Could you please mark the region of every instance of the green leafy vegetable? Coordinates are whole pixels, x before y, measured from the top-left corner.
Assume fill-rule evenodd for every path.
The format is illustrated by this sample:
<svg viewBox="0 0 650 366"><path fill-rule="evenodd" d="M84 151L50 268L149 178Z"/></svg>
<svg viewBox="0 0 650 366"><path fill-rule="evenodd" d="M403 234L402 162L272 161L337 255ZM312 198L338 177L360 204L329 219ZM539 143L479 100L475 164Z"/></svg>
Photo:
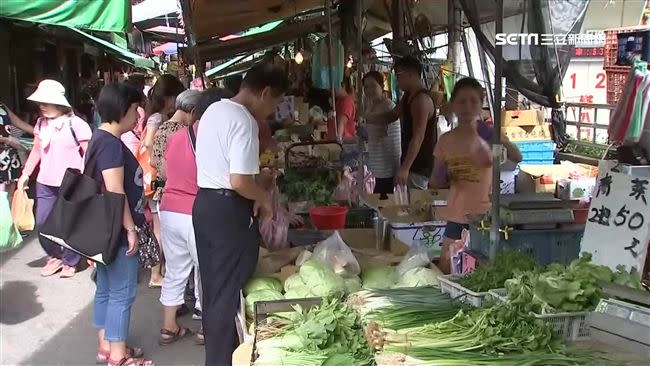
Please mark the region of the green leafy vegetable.
<svg viewBox="0 0 650 366"><path fill-rule="evenodd" d="M344 279L346 290L347 293L350 294L358 291L361 290L362 286L361 280L359 277L355 276L353 277Z"/></svg>
<svg viewBox="0 0 650 366"><path fill-rule="evenodd" d="M305 284L299 274L300 273L294 273L285 280L284 285L284 290L288 292L289 291L297 287L303 287L306 285Z"/></svg>
<svg viewBox="0 0 650 366"><path fill-rule="evenodd" d="M493 262L483 266L479 266L471 273L458 280L459 284L468 289L477 292L484 292L492 289L503 288L505 281L513 277L514 272L519 271L535 270L538 266L534 260L525 254L513 251L503 251L498 254Z"/></svg>
<svg viewBox="0 0 650 366"><path fill-rule="evenodd" d="M281 281L277 278L273 277L253 277L247 281L243 288L244 297L253 292L261 290L273 290L278 292L282 292L283 290Z"/></svg>
<svg viewBox="0 0 650 366"><path fill-rule="evenodd" d="M369 366L373 364L373 359L371 351L365 339L359 317L347 304L335 298L323 300L322 304L306 311L296 306L296 318L289 323L284 323L280 329L268 329L272 324L261 325L259 329L260 340L257 344L258 358L255 362L254 366L287 365L303 366L307 365L328 366ZM261 334L274 334L269 338L264 338Z"/></svg>
<svg viewBox="0 0 650 366"><path fill-rule="evenodd" d="M397 278L393 267L385 266L375 266L368 268L362 272L361 277L363 288L370 289L376 289L389 288L395 285Z"/></svg>
<svg viewBox="0 0 650 366"><path fill-rule="evenodd" d="M274 290L266 289L262 289L250 293L245 297L246 313L251 319L254 315L254 303L260 301L269 301L285 299L281 292Z"/></svg>
<svg viewBox="0 0 650 366"><path fill-rule="evenodd" d="M331 267L326 263L317 259L310 259L301 265L299 272L300 277L309 290L316 296L322 297L331 296L339 296L345 293L345 283L343 279L335 273Z"/></svg>
<svg viewBox="0 0 650 366"><path fill-rule="evenodd" d="M280 191L287 197L289 201L313 201L318 204L329 204L331 201L331 196L335 186L334 181L330 175L326 172L298 172L290 170L278 179L278 186Z"/></svg>
<svg viewBox="0 0 650 366"><path fill-rule="evenodd" d="M599 281L614 282L633 287L640 286L640 279L637 272L633 273L626 272L624 267L617 268L617 272L612 272L608 267L591 263L591 254L583 253L581 257L573 261L566 267L559 264L550 264L545 271L530 271L518 273L513 278L506 281L505 285L510 303L517 307L540 314L563 312L570 312L589 311L595 308L603 296Z"/></svg>
<svg viewBox="0 0 650 366"><path fill-rule="evenodd" d="M433 270L429 268L413 268L405 273L398 281L395 287L409 287L438 286L439 284L438 278L443 272Z"/></svg>

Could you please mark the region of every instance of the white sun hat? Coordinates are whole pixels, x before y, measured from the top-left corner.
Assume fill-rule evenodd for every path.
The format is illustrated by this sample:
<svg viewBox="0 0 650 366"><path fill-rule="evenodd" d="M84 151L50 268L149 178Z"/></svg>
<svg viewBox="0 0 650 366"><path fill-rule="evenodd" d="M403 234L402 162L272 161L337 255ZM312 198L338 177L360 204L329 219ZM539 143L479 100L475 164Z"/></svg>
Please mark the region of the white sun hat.
<svg viewBox="0 0 650 366"><path fill-rule="evenodd" d="M57 81L49 79L46 79L40 82L35 92L30 95L27 99L38 103L51 104L63 106L70 108L71 107L68 101L65 96L65 88L62 84Z"/></svg>

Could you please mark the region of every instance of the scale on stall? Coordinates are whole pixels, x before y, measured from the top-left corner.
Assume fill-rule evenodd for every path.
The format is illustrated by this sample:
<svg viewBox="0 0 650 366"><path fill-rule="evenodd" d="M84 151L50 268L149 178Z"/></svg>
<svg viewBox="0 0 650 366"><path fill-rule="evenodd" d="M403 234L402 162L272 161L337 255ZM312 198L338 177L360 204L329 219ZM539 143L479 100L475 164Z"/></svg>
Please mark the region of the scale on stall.
<svg viewBox="0 0 650 366"><path fill-rule="evenodd" d="M590 328L590 334L592 339L639 354L644 355L650 359L650 309L614 299L602 299L596 309L588 315L588 321Z"/></svg>
<svg viewBox="0 0 650 366"><path fill-rule="evenodd" d="M536 194L520 194L502 195L501 198L500 216L503 223L511 227L516 227L519 229L555 229L558 225L565 224L570 224L574 222L574 218L573 211L570 206L570 202L563 201L556 198L550 193L538 193Z"/></svg>

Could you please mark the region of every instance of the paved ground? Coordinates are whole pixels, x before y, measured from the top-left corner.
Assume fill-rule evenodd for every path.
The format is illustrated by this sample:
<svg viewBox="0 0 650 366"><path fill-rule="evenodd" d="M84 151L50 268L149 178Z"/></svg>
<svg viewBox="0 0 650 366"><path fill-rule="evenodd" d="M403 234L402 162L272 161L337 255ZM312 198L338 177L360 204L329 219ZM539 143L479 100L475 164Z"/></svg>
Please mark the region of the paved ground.
<svg viewBox="0 0 650 366"><path fill-rule="evenodd" d="M20 249L0 254L0 366L23 365L43 366L58 365L74 366L81 365L93 365L96 352L96 334L91 325L93 306L94 284L90 279L91 269L78 273L73 279L61 279L55 276L47 278L39 277L39 270L45 260L44 254L35 238L29 237ZM136 301L132 313L129 343L143 348L149 358L153 359L157 366L177 366L203 365L203 348L194 344L192 339L188 338L176 344L165 347L158 346L157 339L160 327L161 309L158 300L159 290L147 289L148 274L143 273ZM182 324L196 330L200 325L188 315L181 319Z"/></svg>

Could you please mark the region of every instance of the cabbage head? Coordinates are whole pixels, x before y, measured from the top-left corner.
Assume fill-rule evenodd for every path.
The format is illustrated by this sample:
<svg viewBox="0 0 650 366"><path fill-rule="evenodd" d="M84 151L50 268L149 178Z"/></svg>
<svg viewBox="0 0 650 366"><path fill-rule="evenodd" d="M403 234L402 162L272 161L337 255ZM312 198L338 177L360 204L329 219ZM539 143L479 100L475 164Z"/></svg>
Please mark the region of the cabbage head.
<svg viewBox="0 0 650 366"><path fill-rule="evenodd" d="M307 286L303 285L299 286L297 286L290 289L286 291L285 296L286 299L300 299L312 297L315 297Z"/></svg>
<svg viewBox="0 0 650 366"><path fill-rule="evenodd" d="M276 290L266 289L261 290L255 291L248 294L245 299L246 313L249 317L253 318L255 310L254 309L254 303L260 301L269 301L285 299L282 293Z"/></svg>
<svg viewBox="0 0 650 366"><path fill-rule="evenodd" d="M299 271L300 277L304 283L314 295L320 297L337 296L343 294L345 291L345 283L343 279L335 273L331 267L326 263L317 259L310 259L303 264Z"/></svg>
<svg viewBox="0 0 650 366"><path fill-rule="evenodd" d="M266 277L254 277L248 280L244 285L243 290L244 296L248 296L248 294L261 290L273 290L279 292L283 292L282 284L280 280L274 277L264 276Z"/></svg>
<svg viewBox="0 0 650 366"><path fill-rule="evenodd" d="M432 286L439 287L439 282L438 278L442 273L438 271L433 270L429 268L414 268L404 273L404 274L398 281L395 287L419 287Z"/></svg>
<svg viewBox="0 0 650 366"><path fill-rule="evenodd" d="M360 290L361 290L362 287L360 278L356 276L353 277L344 279L345 284L347 293L349 294L354 293Z"/></svg>
<svg viewBox="0 0 650 366"><path fill-rule="evenodd" d="M299 274L300 273L294 273L285 280L284 285L284 290L287 292L297 287L303 287L306 285L305 284Z"/></svg>
<svg viewBox="0 0 650 366"><path fill-rule="evenodd" d="M396 282L396 276L395 271L393 267L385 266L376 266L368 268L362 272L361 281L362 279L363 288L370 289L383 289L390 288L394 286Z"/></svg>

